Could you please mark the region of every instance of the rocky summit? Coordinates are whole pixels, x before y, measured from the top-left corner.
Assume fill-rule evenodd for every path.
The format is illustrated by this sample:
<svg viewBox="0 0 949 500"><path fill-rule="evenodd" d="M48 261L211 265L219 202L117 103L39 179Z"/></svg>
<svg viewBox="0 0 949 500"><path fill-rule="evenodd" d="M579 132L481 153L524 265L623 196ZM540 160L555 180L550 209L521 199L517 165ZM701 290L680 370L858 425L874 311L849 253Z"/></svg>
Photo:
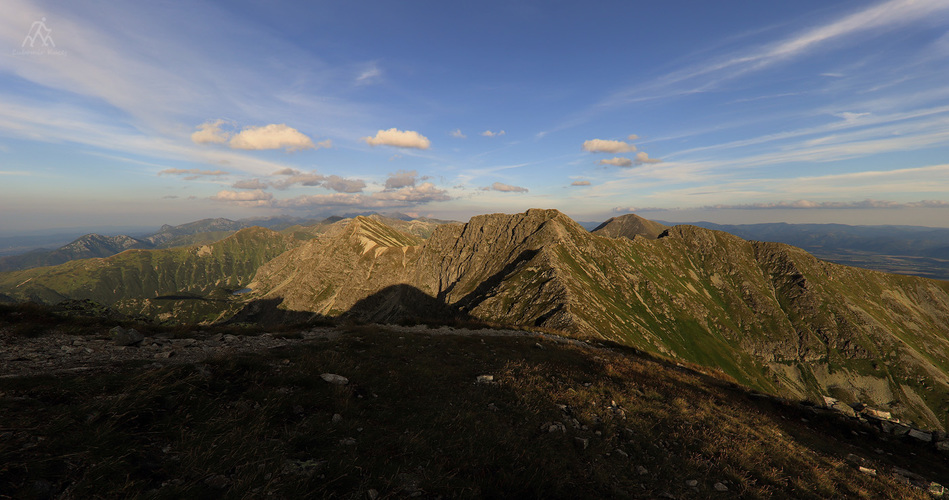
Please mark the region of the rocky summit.
<svg viewBox="0 0 949 500"><path fill-rule="evenodd" d="M825 395L846 404L863 403L921 428L946 430L949 408L949 283L847 267L819 260L801 249L781 244L745 240L727 233L693 226L668 227L631 215L610 219L591 233L559 211L534 209L520 214L477 215L466 223L410 223L363 216L327 223L303 238L258 228L244 229L214 244L163 250L132 250L104 259L78 260L59 266L0 274L0 293L11 299L50 302L90 299L128 315L169 322L269 323L342 317L380 323L470 320L557 332L575 338L607 341L670 359L715 368L738 384L779 396L820 402Z"/></svg>

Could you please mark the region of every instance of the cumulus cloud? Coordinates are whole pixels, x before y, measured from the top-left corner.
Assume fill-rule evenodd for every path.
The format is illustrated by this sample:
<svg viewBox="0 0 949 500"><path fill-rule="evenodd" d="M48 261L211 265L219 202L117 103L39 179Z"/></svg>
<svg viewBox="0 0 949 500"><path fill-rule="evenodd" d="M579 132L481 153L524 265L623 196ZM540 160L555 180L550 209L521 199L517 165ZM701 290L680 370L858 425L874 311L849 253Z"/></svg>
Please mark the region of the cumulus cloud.
<svg viewBox="0 0 949 500"><path fill-rule="evenodd" d="M746 209L750 210L759 209L893 209L916 208L949 208L949 202L937 200L924 200L917 202L900 202L868 199L860 201L838 201L816 202L804 199L793 201L763 202L734 205L716 205L704 207L714 209Z"/></svg>
<svg viewBox="0 0 949 500"><path fill-rule="evenodd" d="M260 127L247 127L232 137L229 143L231 148L249 150L286 149L290 151L313 149L317 147L310 138L295 129L283 124L272 124Z"/></svg>
<svg viewBox="0 0 949 500"><path fill-rule="evenodd" d="M660 159L650 158L646 152L638 152L636 155L636 164L647 164L660 163L663 161Z"/></svg>
<svg viewBox="0 0 949 500"><path fill-rule="evenodd" d="M305 186L314 187L321 186L327 177L314 172L306 173L288 168L279 171L274 174L286 177L272 184L278 189L283 190L298 184Z"/></svg>
<svg viewBox="0 0 949 500"><path fill-rule="evenodd" d="M640 138L639 137L637 134L630 134L627 138L628 141L634 141Z"/></svg>
<svg viewBox="0 0 949 500"><path fill-rule="evenodd" d="M266 189L270 184L263 182L259 179L252 179L250 180L243 180L235 182L232 187L236 189Z"/></svg>
<svg viewBox="0 0 949 500"><path fill-rule="evenodd" d="M221 130L221 125L226 124L225 120L218 120L205 122L197 127L197 130L191 136L192 141L197 144L220 143L226 143L231 133Z"/></svg>
<svg viewBox="0 0 949 500"><path fill-rule="evenodd" d="M494 132L490 130L486 130L480 134L483 136L488 137L502 136L506 134L507 133L503 130L498 131L500 132Z"/></svg>
<svg viewBox="0 0 949 500"><path fill-rule="evenodd" d="M623 153L636 151L636 146L623 141L613 140L592 139L584 142L582 146L582 149L589 152L598 153Z"/></svg>
<svg viewBox="0 0 949 500"><path fill-rule="evenodd" d="M390 175L385 184L385 189L397 189L410 186L414 186L417 182L418 174L416 170L408 171L400 170Z"/></svg>
<svg viewBox="0 0 949 500"><path fill-rule="evenodd" d="M591 185L590 181L580 180L576 181L572 181L571 186L589 186Z"/></svg>
<svg viewBox="0 0 949 500"><path fill-rule="evenodd" d="M273 194L259 190L236 192L237 191L222 190L210 198L212 201L235 202L241 205L248 206L269 206L273 198Z"/></svg>
<svg viewBox="0 0 949 500"><path fill-rule="evenodd" d="M354 179L349 179L334 175L327 176L313 172L306 173L292 168L284 168L273 173L272 175L284 177L270 185L280 190L284 190L296 185L311 187L323 187L335 191L345 193L357 193L362 191L367 185L364 180Z"/></svg>
<svg viewBox="0 0 949 500"><path fill-rule="evenodd" d="M636 151L636 147L626 142L601 139L591 139L588 141L583 141L583 150L593 153L628 153Z"/></svg>
<svg viewBox="0 0 949 500"><path fill-rule="evenodd" d="M382 201L399 202L411 202L412 204L436 201L447 201L451 199L445 190L440 189L432 183L426 182L416 186L408 186L398 189L379 192L372 195L373 199Z"/></svg>
<svg viewBox="0 0 949 500"><path fill-rule="evenodd" d="M506 184L498 182L494 182L491 186L483 187L482 190L485 191L513 192L521 193L528 192L527 188L516 186Z"/></svg>
<svg viewBox="0 0 949 500"><path fill-rule="evenodd" d="M609 159L602 159L597 163L604 165L609 165L623 167L628 167L632 166L633 162L630 158L617 157Z"/></svg>
<svg viewBox="0 0 949 500"><path fill-rule="evenodd" d="M336 175L329 175L322 182L322 186L331 190L344 193L357 193L362 191L366 187L366 183L364 181L357 179L348 179L340 177Z"/></svg>
<svg viewBox="0 0 949 500"><path fill-rule="evenodd" d="M218 176L229 175L229 172L218 170L210 170L188 169L169 168L161 171L158 174L159 176L164 175L190 175L189 179L193 179L199 176Z"/></svg>
<svg viewBox="0 0 949 500"><path fill-rule="evenodd" d="M450 133L451 136L457 138L462 138L462 139L467 137L460 129L456 129Z"/></svg>
<svg viewBox="0 0 949 500"><path fill-rule="evenodd" d="M379 130L374 137L362 137L370 146L384 145L405 148L427 149L431 146L429 139L415 131L402 131L395 128L391 128L387 130Z"/></svg>

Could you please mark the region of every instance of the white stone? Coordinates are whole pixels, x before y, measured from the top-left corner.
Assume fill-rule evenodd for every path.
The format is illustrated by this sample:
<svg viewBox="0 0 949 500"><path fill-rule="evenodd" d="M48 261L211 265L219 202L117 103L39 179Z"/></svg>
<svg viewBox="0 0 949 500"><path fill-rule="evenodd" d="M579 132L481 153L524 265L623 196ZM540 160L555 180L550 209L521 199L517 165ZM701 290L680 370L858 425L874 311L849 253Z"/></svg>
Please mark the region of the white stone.
<svg viewBox="0 0 949 500"><path fill-rule="evenodd" d="M345 377L340 375L328 373L324 373L319 376L326 382L338 385L347 385L350 381Z"/></svg>

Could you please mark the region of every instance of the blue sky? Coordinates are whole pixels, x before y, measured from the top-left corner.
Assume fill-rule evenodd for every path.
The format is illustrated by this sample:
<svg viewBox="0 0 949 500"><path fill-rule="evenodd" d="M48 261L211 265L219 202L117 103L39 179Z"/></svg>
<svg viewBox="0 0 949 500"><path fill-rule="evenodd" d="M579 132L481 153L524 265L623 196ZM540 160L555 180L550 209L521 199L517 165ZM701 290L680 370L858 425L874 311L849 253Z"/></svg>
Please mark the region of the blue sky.
<svg viewBox="0 0 949 500"><path fill-rule="evenodd" d="M81 225L177 224L206 217L301 216L367 211L392 211L462 220L479 213L521 211L533 207L557 208L579 220L601 220L628 212L667 221L704 220L726 223L778 221L949 226L949 2L938 0L747 2L490 2L137 2L5 0L0 22L0 232Z"/></svg>

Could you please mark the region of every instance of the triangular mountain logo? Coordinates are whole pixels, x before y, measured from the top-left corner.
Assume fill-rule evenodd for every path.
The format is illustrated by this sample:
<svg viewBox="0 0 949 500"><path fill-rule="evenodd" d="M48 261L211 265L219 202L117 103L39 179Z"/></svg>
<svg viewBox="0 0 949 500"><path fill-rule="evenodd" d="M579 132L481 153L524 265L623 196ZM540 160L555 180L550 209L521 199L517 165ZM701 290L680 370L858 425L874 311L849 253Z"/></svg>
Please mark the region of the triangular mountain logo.
<svg viewBox="0 0 949 500"><path fill-rule="evenodd" d="M39 40L44 47L55 47L55 44L51 36L51 31L45 24L46 19L44 16L41 21L35 21L32 25L28 34L24 40L21 46L26 47L29 43L29 47L34 47L34 44Z"/></svg>

